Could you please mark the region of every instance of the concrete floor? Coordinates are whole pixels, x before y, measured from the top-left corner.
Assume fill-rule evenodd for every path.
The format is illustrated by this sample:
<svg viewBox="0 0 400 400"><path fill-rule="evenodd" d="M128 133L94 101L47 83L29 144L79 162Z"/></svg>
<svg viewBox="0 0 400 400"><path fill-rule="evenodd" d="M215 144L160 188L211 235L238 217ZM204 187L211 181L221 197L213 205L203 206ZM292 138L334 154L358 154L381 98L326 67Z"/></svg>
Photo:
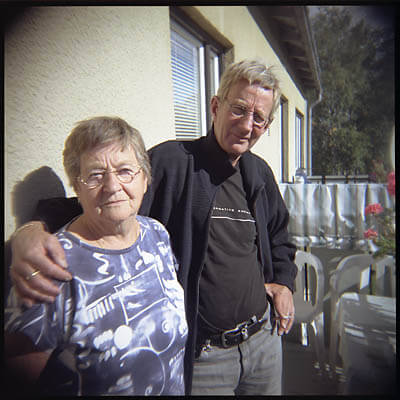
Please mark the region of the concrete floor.
<svg viewBox="0 0 400 400"><path fill-rule="evenodd" d="M340 374L333 379L326 375L322 376L312 344L304 347L301 343L301 335L299 325L295 324L292 329L289 335L283 337L283 395L338 395L342 383L337 380L342 378ZM336 268L338 261L343 257L354 253L354 251L348 251L332 249L319 248L313 249L312 253L319 257L323 264L326 270L325 279L325 293L328 293L329 287L329 272ZM330 296L326 296L324 303L324 331L326 352L328 353L329 344L330 322Z"/></svg>
<svg viewBox="0 0 400 400"><path fill-rule="evenodd" d="M283 395L334 395L338 394L339 387L339 383L335 380L323 376L320 372L315 353L310 346L303 346L300 341L296 342L287 337L283 337Z"/></svg>

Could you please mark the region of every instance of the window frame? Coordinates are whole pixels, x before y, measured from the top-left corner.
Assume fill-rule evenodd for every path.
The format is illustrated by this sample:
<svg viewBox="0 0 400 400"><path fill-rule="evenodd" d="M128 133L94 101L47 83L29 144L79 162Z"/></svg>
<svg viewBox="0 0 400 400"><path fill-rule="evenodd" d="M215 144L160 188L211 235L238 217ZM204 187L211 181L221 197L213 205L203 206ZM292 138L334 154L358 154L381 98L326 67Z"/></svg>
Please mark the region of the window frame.
<svg viewBox="0 0 400 400"><path fill-rule="evenodd" d="M305 137L304 132L304 115L300 111L296 109L295 112L295 161L296 169L300 168L304 168L305 161L304 142Z"/></svg>
<svg viewBox="0 0 400 400"><path fill-rule="evenodd" d="M200 106L200 136L190 135L187 137L179 137L179 140L192 140L207 134L212 125L212 116L210 110L210 103L212 98L216 93L216 87L223 70L223 59L227 49L220 44L194 22L181 9L174 7L170 7L170 32L173 31L185 38L186 40L203 44L199 53L200 65L199 64ZM178 138L176 131L175 136Z"/></svg>
<svg viewBox="0 0 400 400"><path fill-rule="evenodd" d="M281 95L280 102L280 126L281 148L281 182L285 183L289 181L289 131L288 127L289 117L289 104L288 100L285 96Z"/></svg>

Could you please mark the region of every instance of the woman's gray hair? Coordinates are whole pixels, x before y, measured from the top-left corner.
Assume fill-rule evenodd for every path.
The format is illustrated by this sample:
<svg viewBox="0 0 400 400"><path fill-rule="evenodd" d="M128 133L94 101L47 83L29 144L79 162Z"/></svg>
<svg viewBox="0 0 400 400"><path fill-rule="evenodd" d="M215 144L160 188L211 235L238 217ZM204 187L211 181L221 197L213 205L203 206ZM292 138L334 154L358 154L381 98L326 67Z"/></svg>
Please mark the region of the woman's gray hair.
<svg viewBox="0 0 400 400"><path fill-rule="evenodd" d="M250 85L257 84L266 89L273 90L273 106L270 117L271 118L278 108L280 103L281 90L279 80L273 72L273 67L267 67L261 60L245 60L229 65L222 75L219 88L216 96L222 101L226 99L232 86L241 80L247 80Z"/></svg>
<svg viewBox="0 0 400 400"><path fill-rule="evenodd" d="M120 144L122 149L130 147L134 150L138 163L142 168L147 179L147 183L151 184L151 168L149 158L141 135L138 130L130 126L127 122L120 118L114 117L98 116L78 122L67 138L65 144L63 154L63 164L71 185L75 190L77 179L80 174L80 158L83 153L99 146L115 143Z"/></svg>

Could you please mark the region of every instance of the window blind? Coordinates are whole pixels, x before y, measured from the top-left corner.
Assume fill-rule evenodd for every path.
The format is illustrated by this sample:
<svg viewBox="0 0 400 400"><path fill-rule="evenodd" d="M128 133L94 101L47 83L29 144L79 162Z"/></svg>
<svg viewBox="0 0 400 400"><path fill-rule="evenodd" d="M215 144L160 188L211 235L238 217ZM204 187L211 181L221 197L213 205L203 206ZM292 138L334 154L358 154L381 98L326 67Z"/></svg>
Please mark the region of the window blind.
<svg viewBox="0 0 400 400"><path fill-rule="evenodd" d="M175 121L176 135L177 139L194 139L201 136L201 105L200 94L201 92L199 74L200 67L199 50L201 46L200 42L196 43L196 39L189 40L171 29L171 50L172 72Z"/></svg>

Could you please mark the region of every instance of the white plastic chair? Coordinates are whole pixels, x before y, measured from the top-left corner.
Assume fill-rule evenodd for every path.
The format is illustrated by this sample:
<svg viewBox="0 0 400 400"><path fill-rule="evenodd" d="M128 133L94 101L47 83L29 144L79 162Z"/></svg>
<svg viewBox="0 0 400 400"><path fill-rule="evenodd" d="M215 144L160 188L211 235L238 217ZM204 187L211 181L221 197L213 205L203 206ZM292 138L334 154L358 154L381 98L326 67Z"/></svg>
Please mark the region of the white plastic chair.
<svg viewBox="0 0 400 400"><path fill-rule="evenodd" d="M319 258L308 252L299 250L296 252L295 263L298 268L298 272L295 282L294 300L295 310L295 323L301 323L302 331L311 332L312 334L320 369L323 375L325 375L325 367L326 359L325 354L324 331L323 303L325 278L323 266ZM308 278L311 277L310 268L314 270L316 278L314 284L310 284L312 280L308 279L308 287L306 287L306 273ZM306 329L309 327L313 329Z"/></svg>
<svg viewBox="0 0 400 400"><path fill-rule="evenodd" d="M338 333L337 324L337 313L339 298L345 292L356 292L362 294L369 294L370 288L370 267L375 261L371 255L367 254L358 254L345 257L340 261L336 269L332 273L330 279L331 314L329 362L332 371L336 371L337 343L337 337Z"/></svg>
<svg viewBox="0 0 400 400"><path fill-rule="evenodd" d="M392 297L396 297L396 265L394 257L390 256L385 257L375 261L376 271L376 295L383 296Z"/></svg>

